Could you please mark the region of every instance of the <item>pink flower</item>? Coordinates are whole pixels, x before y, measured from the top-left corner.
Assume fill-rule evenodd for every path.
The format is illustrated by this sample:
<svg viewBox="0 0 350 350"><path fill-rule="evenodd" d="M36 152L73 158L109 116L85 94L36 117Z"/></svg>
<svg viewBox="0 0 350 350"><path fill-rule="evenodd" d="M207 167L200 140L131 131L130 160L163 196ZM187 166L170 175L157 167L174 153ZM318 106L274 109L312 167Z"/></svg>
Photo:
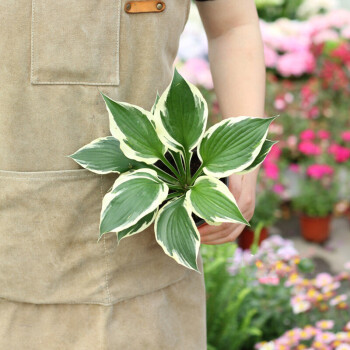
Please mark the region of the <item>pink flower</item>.
<svg viewBox="0 0 350 350"><path fill-rule="evenodd" d="M278 285L279 283L279 278L276 276L263 276L265 277L260 277L258 280L260 284L273 285Z"/></svg>
<svg viewBox="0 0 350 350"><path fill-rule="evenodd" d="M276 144L274 145L273 145L270 151L266 157L265 159L267 162L271 162L276 161L280 158L282 152L278 145Z"/></svg>
<svg viewBox="0 0 350 350"><path fill-rule="evenodd" d="M272 49L269 46L265 45L264 46L264 53L265 63L266 67L270 68L274 68L275 67L278 60L278 54Z"/></svg>
<svg viewBox="0 0 350 350"><path fill-rule="evenodd" d="M328 175L332 175L333 173L333 169L331 166L324 164L313 164L308 167L306 173L307 171L307 175L315 179L321 179L323 176Z"/></svg>
<svg viewBox="0 0 350 350"><path fill-rule="evenodd" d="M330 138L330 132L326 130L319 130L317 134L320 139L322 139L326 140Z"/></svg>
<svg viewBox="0 0 350 350"><path fill-rule="evenodd" d="M274 102L274 107L278 110L283 110L285 109L287 105L286 101L282 98L276 98Z"/></svg>
<svg viewBox="0 0 350 350"><path fill-rule="evenodd" d="M289 168L292 172L297 173L299 173L300 167L298 164L292 163L289 165Z"/></svg>
<svg viewBox="0 0 350 350"><path fill-rule="evenodd" d="M278 194L282 194L284 191L284 186L281 184L275 184L273 187L273 191Z"/></svg>
<svg viewBox="0 0 350 350"><path fill-rule="evenodd" d="M279 169L277 165L271 162L264 162L263 165L265 172L266 177L271 178L269 179L277 180L279 176Z"/></svg>
<svg viewBox="0 0 350 350"><path fill-rule="evenodd" d="M341 285L339 281L336 281L332 283L323 287L322 290L323 293L327 293L331 291L333 291L341 287Z"/></svg>
<svg viewBox="0 0 350 350"><path fill-rule="evenodd" d="M334 333L328 332L322 332L315 335L315 341L319 341L317 342L328 344L334 341L335 339L336 338Z"/></svg>
<svg viewBox="0 0 350 350"><path fill-rule="evenodd" d="M313 143L310 141L302 141L298 146L299 151L304 154L307 155L319 155L321 152L321 148L317 145Z"/></svg>
<svg viewBox="0 0 350 350"><path fill-rule="evenodd" d="M342 140L346 142L350 142L350 131L343 131L341 134L341 136Z"/></svg>
<svg viewBox="0 0 350 350"><path fill-rule="evenodd" d="M290 135L289 137L288 135L287 142L286 140L288 147L293 148L297 145L298 140L296 136L294 135Z"/></svg>
<svg viewBox="0 0 350 350"><path fill-rule="evenodd" d="M347 300L347 296L346 294L342 294L340 295L339 295L330 300L330 302L329 302L331 306L334 306L340 304L340 303L345 301Z"/></svg>
<svg viewBox="0 0 350 350"><path fill-rule="evenodd" d="M303 131L300 134L300 139L304 141L310 140L310 141L314 139L315 138L315 134L313 130L309 129L307 129Z"/></svg>
<svg viewBox="0 0 350 350"><path fill-rule="evenodd" d="M348 161L350 158L350 149L339 145L337 144L332 144L329 148L328 150L334 157L336 161L336 162L341 163Z"/></svg>
<svg viewBox="0 0 350 350"><path fill-rule="evenodd" d="M208 89L213 89L213 83L208 61L204 59L200 58L189 58L179 69L180 73L188 80L192 83L196 85L201 85Z"/></svg>
<svg viewBox="0 0 350 350"><path fill-rule="evenodd" d="M307 113L307 117L310 119L314 119L319 116L319 114L320 112L318 107L317 106L313 106Z"/></svg>
<svg viewBox="0 0 350 350"><path fill-rule="evenodd" d="M334 349L337 350L350 350L350 345L343 343L339 345Z"/></svg>
<svg viewBox="0 0 350 350"><path fill-rule="evenodd" d="M332 320L322 320L316 323L316 327L320 328L318 329L327 330L332 329L334 326L334 321Z"/></svg>
<svg viewBox="0 0 350 350"><path fill-rule="evenodd" d="M316 64L315 59L311 52L304 51L297 52L287 53L281 56L280 57L277 63L277 69L281 75L286 77L291 76L300 76L306 73L311 73L314 71Z"/></svg>
<svg viewBox="0 0 350 350"><path fill-rule="evenodd" d="M332 283L333 281L333 277L328 273L319 273L316 277L315 282L315 286L319 288L320 288Z"/></svg>

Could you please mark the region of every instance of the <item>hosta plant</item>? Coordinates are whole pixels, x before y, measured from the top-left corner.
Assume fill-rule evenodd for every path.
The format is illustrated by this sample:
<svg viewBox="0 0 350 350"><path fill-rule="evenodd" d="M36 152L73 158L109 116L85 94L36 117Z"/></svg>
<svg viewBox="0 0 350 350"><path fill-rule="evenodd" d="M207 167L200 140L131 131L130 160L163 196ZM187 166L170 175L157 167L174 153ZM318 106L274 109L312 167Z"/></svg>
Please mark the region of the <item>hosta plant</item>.
<svg viewBox="0 0 350 350"><path fill-rule="evenodd" d="M234 197L225 184L219 179L235 173L249 172L258 166L264 159L275 142L266 139L269 125L276 117L264 118L242 116L225 119L206 130L208 115L207 103L197 88L181 76L175 68L172 80L161 95L157 93L151 112L131 103L116 101L101 93L108 111L111 136L101 137L84 146L69 156L84 168L99 174L115 173L120 174L109 191L104 195L100 217L100 229L98 241L106 233L115 232L118 240L140 233L154 222L155 239L167 254L186 267L198 271L197 260L201 238L191 213L203 219L209 224L216 225L226 222L249 224L240 211ZM191 161L194 151L201 162L196 171L191 172ZM164 165L163 170L155 163ZM168 161L171 156L174 162Z"/></svg>

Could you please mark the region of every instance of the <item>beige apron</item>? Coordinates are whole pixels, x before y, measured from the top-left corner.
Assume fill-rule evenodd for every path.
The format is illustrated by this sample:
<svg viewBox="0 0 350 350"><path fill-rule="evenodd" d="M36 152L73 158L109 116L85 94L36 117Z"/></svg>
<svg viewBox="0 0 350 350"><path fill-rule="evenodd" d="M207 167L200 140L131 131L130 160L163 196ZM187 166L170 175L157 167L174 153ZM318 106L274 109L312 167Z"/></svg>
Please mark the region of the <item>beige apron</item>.
<svg viewBox="0 0 350 350"><path fill-rule="evenodd" d="M178 264L166 255L155 240L153 224L143 232L117 243L115 233L105 234L97 244L100 211L103 197L118 175L98 175L81 168L67 156L98 137L110 135L107 113L99 89L114 99L139 105L150 111L158 89L162 93L171 80L180 35L189 15L190 0L165 0L165 11L133 14L125 12L126 0L0 0L0 292L0 350L30 350L195 349L206 349L205 293L203 276ZM202 271L202 259L199 255L199 265Z"/></svg>

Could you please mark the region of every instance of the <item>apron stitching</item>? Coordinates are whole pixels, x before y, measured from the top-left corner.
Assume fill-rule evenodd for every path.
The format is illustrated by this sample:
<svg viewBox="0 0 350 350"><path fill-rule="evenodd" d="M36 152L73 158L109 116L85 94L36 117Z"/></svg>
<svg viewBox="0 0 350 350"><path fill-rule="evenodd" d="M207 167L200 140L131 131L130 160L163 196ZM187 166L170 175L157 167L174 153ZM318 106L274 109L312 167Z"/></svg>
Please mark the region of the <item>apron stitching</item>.
<svg viewBox="0 0 350 350"><path fill-rule="evenodd" d="M89 177L93 176L94 175L90 175L86 174L87 175L73 176L64 176L52 177L48 175L47 177L36 177L32 178L26 177L22 177L4 176L0 175L0 178L8 178L18 180L23 180L27 181L36 180L42 180L42 181L50 179L69 179Z"/></svg>
<svg viewBox="0 0 350 350"><path fill-rule="evenodd" d="M118 86L120 83L119 70L120 52L119 54L120 36L120 16L121 0L115 0L118 2L117 9L117 15L116 42L116 62L117 60L116 69L116 78Z"/></svg>
<svg viewBox="0 0 350 350"><path fill-rule="evenodd" d="M32 14L31 39L31 75L30 79L32 83L34 79L34 58L34 34L35 16L35 0L32 0Z"/></svg>
<svg viewBox="0 0 350 350"><path fill-rule="evenodd" d="M109 262L109 257L106 246L106 237L105 234L103 238L104 238L103 242L104 246L104 250L105 254L104 253L105 259L105 263L106 269L105 274L106 288L107 294L108 304L111 304L111 296L109 288L109 267L108 260ZM101 201L102 203L103 197L103 192L102 188L103 178L101 174L100 177L100 185Z"/></svg>
<svg viewBox="0 0 350 350"><path fill-rule="evenodd" d="M116 38L117 36L116 45L116 81L108 82L91 82L59 81L36 81L34 78L34 67L35 63L34 56L34 44L35 22L35 0L32 0L32 15L31 38L31 64L30 83L37 85L56 85L60 84L69 85L94 85L113 86L117 86L120 84L119 71L119 46L120 42L119 38L120 32L120 14L121 0L117 0L119 5L117 9Z"/></svg>

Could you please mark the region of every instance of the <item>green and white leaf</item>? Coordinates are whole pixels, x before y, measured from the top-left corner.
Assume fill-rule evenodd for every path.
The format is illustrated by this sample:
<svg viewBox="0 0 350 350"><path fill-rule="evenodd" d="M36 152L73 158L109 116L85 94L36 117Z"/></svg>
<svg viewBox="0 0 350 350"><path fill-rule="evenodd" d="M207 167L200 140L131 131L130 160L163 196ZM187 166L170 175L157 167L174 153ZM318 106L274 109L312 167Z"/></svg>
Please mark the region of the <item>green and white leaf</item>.
<svg viewBox="0 0 350 350"><path fill-rule="evenodd" d="M209 128L204 135L198 148L198 157L204 165L203 170L206 174L219 178L226 177L234 173L240 172L248 167L253 162L260 152L267 135L269 126L276 117L264 118L241 116L239 117L233 117L225 119Z"/></svg>
<svg viewBox="0 0 350 350"><path fill-rule="evenodd" d="M198 271L197 260L200 244L200 238L198 230L194 221L191 216L190 208L185 196L181 196L166 203L159 211L155 221L155 233L157 241L163 249L165 253L171 257L180 264L188 268Z"/></svg>
<svg viewBox="0 0 350 350"><path fill-rule="evenodd" d="M160 97L157 89L156 97L153 105L151 109L151 113L153 114L155 113L155 109Z"/></svg>
<svg viewBox="0 0 350 350"><path fill-rule="evenodd" d="M154 118L158 135L164 144L174 151L179 152L184 148L187 152L197 146L205 131L208 117L208 108L207 103L197 87L186 80L181 76L175 67L173 78L171 82L162 94L156 106L154 114Z"/></svg>
<svg viewBox="0 0 350 350"><path fill-rule="evenodd" d="M242 171L238 173L240 174L244 174L253 170L259 166L265 159L267 155L270 151L273 145L279 142L277 141L273 141L266 139L258 155L252 163L245 169Z"/></svg>
<svg viewBox="0 0 350 350"><path fill-rule="evenodd" d="M249 224L249 223L243 216L234 197L226 185L216 178L209 176L200 176L195 182L193 186L186 194L186 199L187 199L191 209L197 216L201 217L210 224L213 223L221 223L225 222Z"/></svg>
<svg viewBox="0 0 350 350"><path fill-rule="evenodd" d="M118 240L118 244L121 239L122 239L126 237L129 237L140 232L141 232L151 225L155 218L158 212L158 207L152 212L151 212L143 217L135 224L127 228L116 233Z"/></svg>
<svg viewBox="0 0 350 350"><path fill-rule="evenodd" d="M115 101L102 94L109 114L110 133L120 141L120 148L128 158L134 159L149 164L155 163L166 151L165 145L160 141L152 121L153 117L152 113L136 105L134 105L124 102Z"/></svg>
<svg viewBox="0 0 350 350"><path fill-rule="evenodd" d="M76 151L76 152L68 156L71 158L83 167L97 174L118 173L122 173L134 169L139 169L148 166L144 163L138 162L133 159L127 158L121 150L119 141L113 136L99 137Z"/></svg>
<svg viewBox="0 0 350 350"><path fill-rule="evenodd" d="M118 232L130 227L135 224L143 217L154 210L166 199L169 190L168 186L157 177L157 173L151 169L141 169L125 173L119 176L114 183L111 190L105 194L102 203L102 207L100 217L100 238L104 233L111 232Z"/></svg>

